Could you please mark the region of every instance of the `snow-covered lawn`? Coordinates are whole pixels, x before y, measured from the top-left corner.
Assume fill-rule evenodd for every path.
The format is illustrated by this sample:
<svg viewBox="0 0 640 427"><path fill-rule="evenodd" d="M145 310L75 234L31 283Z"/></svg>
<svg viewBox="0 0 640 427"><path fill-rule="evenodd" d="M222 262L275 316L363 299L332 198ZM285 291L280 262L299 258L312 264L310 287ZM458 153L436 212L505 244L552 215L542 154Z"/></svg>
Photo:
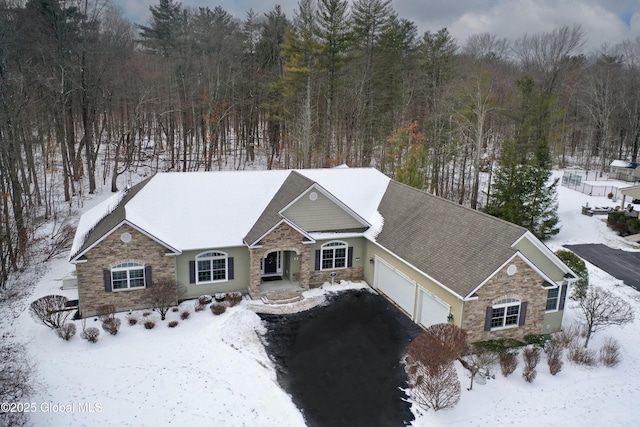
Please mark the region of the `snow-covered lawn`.
<svg viewBox="0 0 640 427"><path fill-rule="evenodd" d="M102 330L97 344L88 343L77 335L68 342L62 341L49 329L34 322L26 309L13 321L12 327L17 338L24 341L34 366L33 377L36 382L36 393L31 397L37 409L30 419L34 426L88 425L93 426L304 426L304 419L287 394L277 384L275 372L259 338L263 328L252 302L244 301L220 316L213 316L210 311L194 312L192 302L183 303L192 312L188 320L179 320L179 313L170 312L165 322L158 320L155 328L147 331L142 325L128 326L124 313L118 315L123 323L118 334L112 337ZM585 368L565 362L564 369L555 376L549 375L543 355L537 377L531 385L522 379L522 361L510 377L504 378L498 373L495 379L467 391L469 379L462 368L458 367L463 390L459 404L452 410L427 412L414 406L414 426L453 425L483 425L634 426L640 424L640 329L637 321L624 327L612 327L595 335L589 347L597 349L605 336L612 336L622 344L622 362L615 368ZM594 198L560 186L559 191L559 208L562 230L546 244L555 251L565 244L600 243L627 250L640 250L640 246L629 243L607 228L602 217L581 215L580 207L587 202L592 206L616 206L605 198ZM77 293L73 290L60 290L61 279L74 269L64 258L52 261L27 302L48 294L61 294L75 300ZM640 294L588 263L592 284L605 287L633 304L640 319ZM327 286L322 290L311 290L298 309L324 302L323 293L362 285L350 284ZM579 319L578 313L570 302L565 315L565 326ZM166 327L170 320L180 321L176 328ZM100 201L98 197L87 204L86 209ZM86 326L101 326L90 318ZM83 323L75 321L80 332Z"/></svg>

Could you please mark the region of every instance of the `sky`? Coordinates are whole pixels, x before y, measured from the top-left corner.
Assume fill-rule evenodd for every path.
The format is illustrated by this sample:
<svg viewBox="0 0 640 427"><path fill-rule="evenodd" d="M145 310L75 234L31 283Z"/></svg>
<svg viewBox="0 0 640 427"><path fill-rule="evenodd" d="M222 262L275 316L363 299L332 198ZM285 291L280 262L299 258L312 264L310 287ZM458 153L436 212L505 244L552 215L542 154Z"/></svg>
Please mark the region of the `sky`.
<svg viewBox="0 0 640 427"><path fill-rule="evenodd" d="M626 39L634 40L640 36L640 2L635 0L434 0L392 0L392 5L400 17L412 21L417 25L420 36L426 31L434 32L445 26L461 46L471 34L486 33L495 34L499 37L514 40L527 33L549 32L561 26L580 24L587 38L585 45L586 51L598 51L604 44L611 45ZM218 5L237 18L244 19L247 11L251 9L260 14L273 10L275 4L280 4L287 17L292 18L298 3L298 0L284 0L268 2L260 0L182 0L182 5L186 7L206 6L212 9ZM159 4L159 0L112 0L123 12L128 19L139 24L147 24L150 17L149 6Z"/></svg>
<svg viewBox="0 0 640 427"><path fill-rule="evenodd" d="M290 396L278 386L275 365L269 358L259 336L267 330L254 311L277 310L283 313L307 309L322 304L327 293L366 286L354 283L328 284L305 293L305 299L297 303L267 307L259 300L246 300L219 316L213 316L210 311L194 312L193 300L184 302L178 312L169 311L166 322L157 321L157 313L151 313L158 325L148 331L139 323L130 327L124 313L117 314L123 323L116 337L101 331L97 344L91 344L77 336L67 342L60 339L49 329L33 321L25 304L44 295L58 294L77 299L77 289L60 289L60 279L74 270L65 257L59 257L48 262L43 276L38 279L34 268L24 273L36 283L34 292L24 302L13 305L0 304L0 334L4 339L24 342L33 368L32 375L37 382L36 391L27 402L34 411L28 419L34 427L78 425L119 426L127 425L250 426L305 427L304 418ZM531 385L523 380L521 356L516 371L506 379L496 366L496 376L483 385L476 382L472 391L468 391L469 379L466 371L455 363L462 389L461 400L455 408L436 412L423 410L413 403L412 410L416 417L411 426L416 427L512 424L528 427L547 426L579 427L637 426L640 410L637 401L640 379L640 297L636 291L587 262L591 286L600 286L627 300L636 310L636 321L626 326L612 326L593 335L589 348L597 351L608 336L621 343L622 360L618 366L585 368L568 362L565 355L563 369L555 377L549 373L544 352L537 368L537 376ZM554 251L566 244L601 243L617 249L638 250L607 227L601 217L581 215L580 207L588 202L592 206L615 206L615 202L604 197L593 197L559 186L558 195L561 232L546 243ZM87 200L83 210L88 210L111 195L106 184ZM568 301L562 325L568 326L580 319L575 303ZM179 314L187 309L192 313L188 320L181 320ZM180 322L176 328L168 328L167 323L174 320ZM83 322L73 321L80 332ZM89 319L87 326L100 326ZM557 170L553 177L560 177L562 172ZM8 329L15 333L3 335ZM142 312L133 312L141 318Z"/></svg>

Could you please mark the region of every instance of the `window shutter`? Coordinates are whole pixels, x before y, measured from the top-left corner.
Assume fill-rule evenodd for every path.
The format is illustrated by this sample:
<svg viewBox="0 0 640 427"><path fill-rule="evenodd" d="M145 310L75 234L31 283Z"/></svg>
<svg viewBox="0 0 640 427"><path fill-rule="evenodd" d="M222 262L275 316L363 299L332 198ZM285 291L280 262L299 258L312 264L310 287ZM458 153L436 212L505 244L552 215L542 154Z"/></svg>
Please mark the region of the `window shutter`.
<svg viewBox="0 0 640 427"><path fill-rule="evenodd" d="M524 326L525 324L526 314L528 302L527 303L526 301L521 303L519 319L519 326Z"/></svg>
<svg viewBox="0 0 640 427"><path fill-rule="evenodd" d="M485 322L484 330L486 331L490 331L491 329L491 322L492 318L493 310L491 306L488 306L486 309Z"/></svg>
<svg viewBox="0 0 640 427"><path fill-rule="evenodd" d="M152 267L150 266L146 266L144 270L145 280L145 287L148 288L152 287Z"/></svg>
<svg viewBox="0 0 640 427"><path fill-rule="evenodd" d="M228 257L228 262L227 279L229 280L233 280L234 278L234 258L232 257Z"/></svg>
<svg viewBox="0 0 640 427"><path fill-rule="evenodd" d="M348 254L347 263L347 267L352 267L353 265L353 247L348 247Z"/></svg>
<svg viewBox="0 0 640 427"><path fill-rule="evenodd" d="M564 284L566 285L562 285L561 294L560 292L559 310L564 310L565 303L568 286L568 285Z"/></svg>
<svg viewBox="0 0 640 427"><path fill-rule="evenodd" d="M189 261L189 283L192 284L196 283L196 282L195 261Z"/></svg>
<svg viewBox="0 0 640 427"><path fill-rule="evenodd" d="M321 264L321 252L320 250L316 250L315 253L315 269L316 271L320 270Z"/></svg>
<svg viewBox="0 0 640 427"><path fill-rule="evenodd" d="M105 292L112 292L112 282L111 271L106 269L103 269L103 273L104 287Z"/></svg>

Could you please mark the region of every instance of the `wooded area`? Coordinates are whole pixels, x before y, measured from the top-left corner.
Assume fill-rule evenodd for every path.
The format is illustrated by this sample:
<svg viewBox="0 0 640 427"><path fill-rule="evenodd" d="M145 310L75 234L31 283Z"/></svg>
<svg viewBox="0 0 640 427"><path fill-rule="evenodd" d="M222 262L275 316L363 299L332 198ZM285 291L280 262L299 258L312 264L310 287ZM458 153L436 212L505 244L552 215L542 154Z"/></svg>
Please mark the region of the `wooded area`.
<svg viewBox="0 0 640 427"><path fill-rule="evenodd" d="M43 221L57 219L47 237L54 240L64 235L64 216L84 191L94 192L102 181L116 191L117 177L131 168L147 167L150 171L204 171L245 168L254 162L268 168L328 167L341 164L376 167L396 179L476 209L487 206L487 195L480 187L480 174L494 171L500 159L508 166L531 162L548 169L552 165L574 165L603 172L612 159L637 160L640 131L640 39L588 53L583 49L585 36L579 27L564 27L548 33L524 34L517 40L502 39L492 34L477 34L464 41L454 40L446 29L434 29L419 36L415 23L398 17L388 0L300 0L294 17L286 17L279 6L262 16L248 10L245 17L232 16L220 8L185 8L173 0L159 0L146 27L129 23L108 0L0 0L0 289L10 273L28 263L30 242Z"/></svg>

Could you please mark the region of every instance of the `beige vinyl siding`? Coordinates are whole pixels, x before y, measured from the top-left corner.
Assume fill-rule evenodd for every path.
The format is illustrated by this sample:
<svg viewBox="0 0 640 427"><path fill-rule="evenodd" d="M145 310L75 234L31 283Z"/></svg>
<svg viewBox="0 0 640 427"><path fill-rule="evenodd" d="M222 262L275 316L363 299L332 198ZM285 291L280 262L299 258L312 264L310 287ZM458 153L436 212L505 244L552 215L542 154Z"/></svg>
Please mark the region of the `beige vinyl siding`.
<svg viewBox="0 0 640 427"><path fill-rule="evenodd" d="M317 232L328 231L349 230L361 228L364 225L319 191L312 189L312 191L306 193L291 206L282 212L283 215L307 232ZM316 200L311 200L310 196L314 192L317 196Z"/></svg>
<svg viewBox="0 0 640 427"><path fill-rule="evenodd" d="M550 278L557 282L563 280L565 273L534 245L531 241L526 238L522 238L515 246L522 254L538 268L544 272Z"/></svg>
<svg viewBox="0 0 640 427"><path fill-rule="evenodd" d="M234 247L232 248L215 248L192 251L186 251L176 257L176 274L178 282L185 285L186 293L181 299L187 299L196 298L204 294L212 295L219 292L227 292L236 291L247 292L249 281L249 250L245 247ZM228 253L228 257L234 257L234 279L229 281L206 284L189 284L189 261L194 261L197 255L209 251L216 251Z"/></svg>
<svg viewBox="0 0 640 427"><path fill-rule="evenodd" d="M424 289L433 294L451 307L451 312L454 316L454 324L461 326L463 309L463 302L456 296L437 284L426 276L410 266L406 264L386 250L371 242L367 241L364 256L365 265L364 274L366 282L373 287L374 281L374 264L370 263L370 259L375 259L376 256L382 259L388 264L395 268L410 279L418 284L418 287Z"/></svg>

